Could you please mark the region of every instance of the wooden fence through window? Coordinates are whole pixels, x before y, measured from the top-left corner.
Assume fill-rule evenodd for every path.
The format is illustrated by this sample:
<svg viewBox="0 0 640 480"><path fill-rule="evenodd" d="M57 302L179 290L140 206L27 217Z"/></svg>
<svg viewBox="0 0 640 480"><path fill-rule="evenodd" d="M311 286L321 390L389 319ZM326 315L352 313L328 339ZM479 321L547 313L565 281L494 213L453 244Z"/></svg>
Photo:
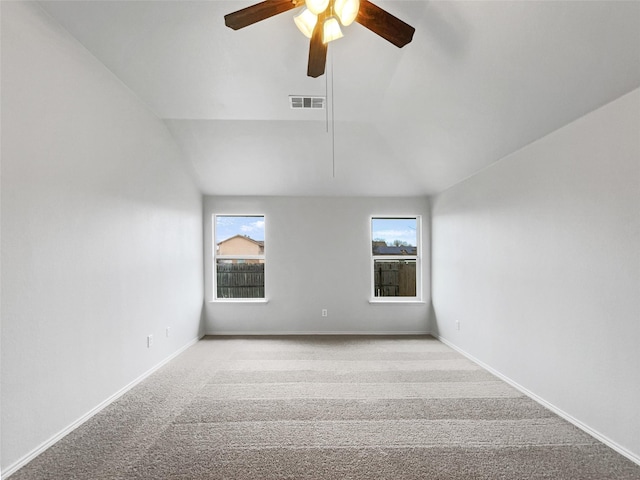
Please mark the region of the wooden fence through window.
<svg viewBox="0 0 640 480"><path fill-rule="evenodd" d="M264 263L217 263L217 298L264 298Z"/></svg>
<svg viewBox="0 0 640 480"><path fill-rule="evenodd" d="M374 264L374 285L376 297L388 296L395 297L416 297L416 261L376 261Z"/></svg>

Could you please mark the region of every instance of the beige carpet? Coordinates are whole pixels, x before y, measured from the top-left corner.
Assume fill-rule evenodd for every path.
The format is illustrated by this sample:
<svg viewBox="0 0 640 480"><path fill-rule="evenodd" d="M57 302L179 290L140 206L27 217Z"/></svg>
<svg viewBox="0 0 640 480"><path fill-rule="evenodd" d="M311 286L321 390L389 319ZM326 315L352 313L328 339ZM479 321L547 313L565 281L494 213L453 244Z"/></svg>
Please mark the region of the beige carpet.
<svg viewBox="0 0 640 480"><path fill-rule="evenodd" d="M640 479L640 468L431 337L307 337L205 338L11 477L15 480L36 479L365 479L577 479L581 480Z"/></svg>

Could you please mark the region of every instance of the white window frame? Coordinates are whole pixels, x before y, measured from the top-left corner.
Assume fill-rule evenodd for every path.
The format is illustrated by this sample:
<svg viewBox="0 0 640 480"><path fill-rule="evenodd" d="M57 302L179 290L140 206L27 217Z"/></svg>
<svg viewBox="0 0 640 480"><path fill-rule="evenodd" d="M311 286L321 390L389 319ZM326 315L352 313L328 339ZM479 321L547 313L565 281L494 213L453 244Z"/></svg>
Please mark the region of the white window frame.
<svg viewBox="0 0 640 480"><path fill-rule="evenodd" d="M422 298L422 219L421 215L372 215L369 220L370 241L368 246L370 258L370 274L371 278L370 295L370 303L423 303ZM374 255L372 246L374 238L373 235L373 219L416 219L416 255ZM388 296L375 296L375 273L374 268L376 260L415 260L416 264L416 296L411 297L407 296L400 296L396 297Z"/></svg>
<svg viewBox="0 0 640 480"><path fill-rule="evenodd" d="M266 247L266 240L267 222L265 214L253 213L214 213L212 216L212 280L213 289L212 296L214 302L243 303L267 303L267 276ZM217 217L262 217L265 223L265 234L263 254L257 255L218 255L217 250L216 233ZM258 298L219 298L217 295L217 260L262 260L264 265L264 297Z"/></svg>

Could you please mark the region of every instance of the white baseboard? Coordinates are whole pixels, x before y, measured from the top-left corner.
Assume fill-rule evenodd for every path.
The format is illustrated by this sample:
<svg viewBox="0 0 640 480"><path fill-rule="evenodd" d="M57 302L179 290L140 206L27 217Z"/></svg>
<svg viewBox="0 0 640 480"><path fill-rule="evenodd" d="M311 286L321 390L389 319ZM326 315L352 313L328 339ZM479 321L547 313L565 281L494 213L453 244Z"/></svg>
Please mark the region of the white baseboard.
<svg viewBox="0 0 640 480"><path fill-rule="evenodd" d="M46 450L67 435L87 421L119 398L188 348L198 342L202 337L202 335L192 340L163 360L102 402L68 426L44 442L0 473L0 478L7 478Z"/></svg>
<svg viewBox="0 0 640 480"><path fill-rule="evenodd" d="M430 335L429 331L213 331L205 333L205 336L304 336L337 335L354 336L358 335L387 336L401 336Z"/></svg>
<svg viewBox="0 0 640 480"><path fill-rule="evenodd" d="M640 466L640 457L615 442L572 416L511 379L473 356L446 339L436 334L431 334L436 338L448 346L515 388L527 396L580 429L627 458Z"/></svg>

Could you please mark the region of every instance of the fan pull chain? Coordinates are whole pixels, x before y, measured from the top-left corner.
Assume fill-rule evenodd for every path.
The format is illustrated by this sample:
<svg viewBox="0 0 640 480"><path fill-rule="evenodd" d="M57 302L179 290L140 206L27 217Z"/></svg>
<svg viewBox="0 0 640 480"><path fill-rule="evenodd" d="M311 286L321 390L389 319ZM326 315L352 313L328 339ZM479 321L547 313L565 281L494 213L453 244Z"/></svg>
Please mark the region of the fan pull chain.
<svg viewBox="0 0 640 480"><path fill-rule="evenodd" d="M328 62L330 73L325 75L325 91L326 105L327 107L325 111L326 121L326 133L331 134L332 168L332 178L335 178L336 174L335 153L335 126L334 103L334 87L333 64L333 57L331 52L328 52L329 61ZM329 109L330 108L331 112L329 115Z"/></svg>
<svg viewBox="0 0 640 480"><path fill-rule="evenodd" d="M331 69L331 113L332 119L331 123L332 129L332 178L335 178L336 169L335 166L335 125L334 102L334 86L333 63L333 56L331 53L330 57Z"/></svg>

